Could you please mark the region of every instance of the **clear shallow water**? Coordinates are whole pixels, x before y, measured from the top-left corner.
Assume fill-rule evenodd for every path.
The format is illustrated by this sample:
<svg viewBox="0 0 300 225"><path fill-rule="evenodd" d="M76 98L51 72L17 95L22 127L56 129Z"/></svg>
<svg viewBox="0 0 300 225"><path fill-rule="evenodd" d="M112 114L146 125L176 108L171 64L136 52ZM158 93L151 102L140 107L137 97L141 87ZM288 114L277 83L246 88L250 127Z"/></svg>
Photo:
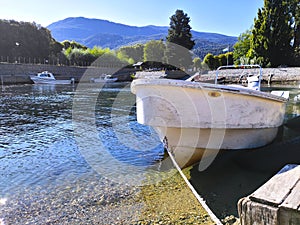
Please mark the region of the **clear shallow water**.
<svg viewBox="0 0 300 225"><path fill-rule="evenodd" d="M89 176L93 171L91 167L86 161L79 148L73 133L72 110L75 87L67 85L18 85L14 86L3 86L0 95L0 118L0 196L9 196L25 189L37 187L44 187L55 184L62 185L84 175ZM152 135L150 128L139 125L135 119L134 97L130 92L129 88L122 85L115 85L111 87L85 87L90 91L95 92L98 96L94 114L98 135L106 150L115 159L142 169L156 163L162 157L163 148L157 137ZM140 146L132 147L129 140L125 143L121 143L116 133L123 134L130 130L135 137L140 140ZM114 101L119 93L126 93L127 99L120 99L121 103L113 108ZM106 168L111 170L115 166L110 164L111 168ZM89 98L88 94L82 97ZM149 149L149 145L154 147ZM118 115L119 111L123 112Z"/></svg>

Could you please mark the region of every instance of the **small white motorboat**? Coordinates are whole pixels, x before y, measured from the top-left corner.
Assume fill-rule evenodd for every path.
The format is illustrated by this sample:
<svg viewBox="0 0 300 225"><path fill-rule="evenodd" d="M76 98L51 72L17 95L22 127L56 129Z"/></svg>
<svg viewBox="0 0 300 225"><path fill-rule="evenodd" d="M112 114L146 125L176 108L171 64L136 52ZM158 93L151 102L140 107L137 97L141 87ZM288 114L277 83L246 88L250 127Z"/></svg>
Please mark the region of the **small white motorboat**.
<svg viewBox="0 0 300 225"><path fill-rule="evenodd" d="M112 75L103 74L98 78L91 78L90 82L91 81L93 83L110 83L115 82L119 79L115 77L112 77Z"/></svg>
<svg viewBox="0 0 300 225"><path fill-rule="evenodd" d="M35 75L31 75L30 78L35 84L69 84L74 83L74 79L66 80L57 80L52 73L47 71L42 71L44 72L38 73Z"/></svg>
<svg viewBox="0 0 300 225"><path fill-rule="evenodd" d="M284 118L288 93L279 91L269 93L260 91L261 87L262 70L259 65L245 65L240 67L232 66L222 67L218 68L214 84L210 83L198 82L184 80L156 79L138 79L133 81L131 85L131 90L136 96L137 121L142 124L149 125L153 127L157 132L160 138L174 157L180 167L185 167L193 164L205 158L202 165L202 169L205 169L212 161L220 149L246 149L257 148L271 143L277 135L278 127L282 125ZM248 75L246 80L247 86L236 84L227 85L223 84L218 84L219 71L227 68L252 68L251 73L254 67L259 71L259 75L255 76ZM230 70L225 70L232 74Z"/></svg>

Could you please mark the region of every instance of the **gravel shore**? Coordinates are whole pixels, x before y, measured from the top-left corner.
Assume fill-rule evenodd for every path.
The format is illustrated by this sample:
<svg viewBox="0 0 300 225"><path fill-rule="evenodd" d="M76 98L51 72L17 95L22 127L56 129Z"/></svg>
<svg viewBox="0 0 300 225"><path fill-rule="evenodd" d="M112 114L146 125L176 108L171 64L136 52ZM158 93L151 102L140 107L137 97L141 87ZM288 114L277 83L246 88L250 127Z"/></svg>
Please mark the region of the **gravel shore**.
<svg viewBox="0 0 300 225"><path fill-rule="evenodd" d="M47 187L41 187L31 188L27 190L20 190L14 195L8 196L4 205L0 206L0 216L3 220L5 225L12 224L16 225L20 224L98 224L130 224L123 221L129 221L136 217L135 212L141 208L140 204L133 199L139 194L139 189L113 183L108 180L102 178L96 174L89 174L89 175L62 185L49 184Z"/></svg>
<svg viewBox="0 0 300 225"><path fill-rule="evenodd" d="M139 187L130 187L125 185L117 184L103 178L96 174L91 174L75 180L66 185L59 185L54 188L50 184L48 188L30 188L30 190L21 190L13 195L2 198L0 209L0 224L10 225L27 224L108 224L141 224L214 224L206 212L194 196L178 172L175 172L173 176L158 183ZM48 190L56 190L55 192Z"/></svg>

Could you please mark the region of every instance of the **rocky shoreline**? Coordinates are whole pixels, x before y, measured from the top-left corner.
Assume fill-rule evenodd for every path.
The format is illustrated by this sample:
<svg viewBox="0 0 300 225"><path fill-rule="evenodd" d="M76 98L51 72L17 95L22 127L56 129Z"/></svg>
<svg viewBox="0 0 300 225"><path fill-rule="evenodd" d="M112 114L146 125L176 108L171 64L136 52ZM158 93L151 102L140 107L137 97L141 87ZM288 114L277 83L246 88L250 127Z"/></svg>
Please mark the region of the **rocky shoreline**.
<svg viewBox="0 0 300 225"><path fill-rule="evenodd" d="M292 67L290 68L264 68L263 71L264 77L266 80L266 77L272 76L271 81L272 82L293 82L300 81L300 68L298 67Z"/></svg>
<svg viewBox="0 0 300 225"><path fill-rule="evenodd" d="M288 67L284 68L262 68L262 82L265 83L271 84L272 83L282 83L299 82L300 80L300 67ZM203 81L214 80L216 75L216 71L201 72L200 70L199 75L196 79L200 81ZM229 73L230 70L230 76L234 77L238 77L241 73L241 69L231 69L226 71L224 70L219 73L222 75L223 71L227 76ZM248 70L244 73L246 74L248 73L259 74L259 73L258 69L245 69Z"/></svg>

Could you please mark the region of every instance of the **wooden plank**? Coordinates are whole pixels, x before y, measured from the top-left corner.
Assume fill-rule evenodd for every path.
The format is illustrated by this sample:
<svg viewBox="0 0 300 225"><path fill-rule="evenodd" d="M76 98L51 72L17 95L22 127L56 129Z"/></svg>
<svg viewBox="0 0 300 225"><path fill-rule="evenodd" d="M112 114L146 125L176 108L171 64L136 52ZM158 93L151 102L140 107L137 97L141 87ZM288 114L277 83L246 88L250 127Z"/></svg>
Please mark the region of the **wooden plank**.
<svg viewBox="0 0 300 225"><path fill-rule="evenodd" d="M280 208L279 222L278 225L299 225L300 223L300 215L299 211L292 210L283 208Z"/></svg>
<svg viewBox="0 0 300 225"><path fill-rule="evenodd" d="M282 170L277 174L274 176L266 183L249 196L250 199L256 201L256 202L267 203L274 206L278 206L282 203L284 202L284 201L290 193L292 188L295 187L296 183L299 181L300 177L300 166L297 166L287 171L286 170Z"/></svg>
<svg viewBox="0 0 300 225"><path fill-rule="evenodd" d="M291 192L280 206L281 207L289 208L291 209L298 210L300 214L300 182L299 180L295 187L291 190Z"/></svg>
<svg viewBox="0 0 300 225"><path fill-rule="evenodd" d="M249 198L242 198L238 203L240 221L241 225L247 225L251 224L260 225L272 225L276 224L278 225L279 217L278 208L259 203L251 201Z"/></svg>

